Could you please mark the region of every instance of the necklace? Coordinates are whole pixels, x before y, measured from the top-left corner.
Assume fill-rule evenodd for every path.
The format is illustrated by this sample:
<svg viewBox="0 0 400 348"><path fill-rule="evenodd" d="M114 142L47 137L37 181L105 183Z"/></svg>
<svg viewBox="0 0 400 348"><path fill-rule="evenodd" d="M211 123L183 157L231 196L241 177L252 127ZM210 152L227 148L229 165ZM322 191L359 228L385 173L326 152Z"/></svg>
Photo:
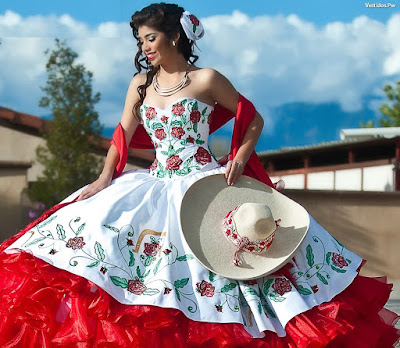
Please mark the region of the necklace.
<svg viewBox="0 0 400 348"><path fill-rule="evenodd" d="M169 96L174 94L186 86L188 80L188 76L189 70L187 69L181 81L176 85L172 87L165 88L160 86L158 80L158 78L159 70L156 74L153 79L153 87L156 93L161 96Z"/></svg>

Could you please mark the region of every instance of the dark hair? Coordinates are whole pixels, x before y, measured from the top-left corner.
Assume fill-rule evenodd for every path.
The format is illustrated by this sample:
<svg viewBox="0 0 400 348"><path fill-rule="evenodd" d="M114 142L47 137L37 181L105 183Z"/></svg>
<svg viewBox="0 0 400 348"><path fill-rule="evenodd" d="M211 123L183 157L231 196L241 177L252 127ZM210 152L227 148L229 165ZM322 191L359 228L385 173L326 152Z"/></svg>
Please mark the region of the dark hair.
<svg viewBox="0 0 400 348"><path fill-rule="evenodd" d="M160 3L158 4L152 4L133 14L130 24L133 34L137 41L138 51L135 57L135 66L138 70L135 75L145 69L147 76L145 84L138 86L138 92L141 99L133 106L133 113L135 117L140 118L140 108L146 96L146 89L152 82L154 76L158 71L160 67L153 67L147 57L143 56L138 31L139 27L144 25L155 29L165 34L168 39L172 39L177 33L180 33L180 37L177 43L177 49L191 65L198 61L198 56L193 54L194 41L188 39L180 23L180 18L185 9L175 4Z"/></svg>

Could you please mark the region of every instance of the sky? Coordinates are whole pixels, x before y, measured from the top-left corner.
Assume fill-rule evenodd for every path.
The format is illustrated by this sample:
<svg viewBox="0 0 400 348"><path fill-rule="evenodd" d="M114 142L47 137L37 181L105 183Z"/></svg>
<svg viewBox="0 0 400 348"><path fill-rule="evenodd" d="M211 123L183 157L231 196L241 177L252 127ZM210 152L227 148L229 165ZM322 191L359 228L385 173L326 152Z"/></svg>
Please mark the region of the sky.
<svg viewBox="0 0 400 348"><path fill-rule="evenodd" d="M379 118L379 106L387 100L382 89L384 85L400 80L400 0L389 2L370 2L355 0L333 0L238 1L234 0L204 1L185 0L177 2L202 20L206 35L198 42L200 58L197 65L201 67L211 67L221 72L233 83L237 90L253 102L266 122L256 150L263 151L291 146L299 146L337 140L341 128L358 128L362 122ZM31 114L47 117L50 111L37 106L46 78L44 50L54 48L54 38L66 39L69 46L79 54L78 62L94 73L93 88L101 93L101 102L95 106L106 129L105 135L109 135L120 119L127 87L135 71L133 64L136 47L129 25L131 15L153 1L101 0L36 1L0 0L0 106ZM229 139L230 125L218 132L217 137Z"/></svg>

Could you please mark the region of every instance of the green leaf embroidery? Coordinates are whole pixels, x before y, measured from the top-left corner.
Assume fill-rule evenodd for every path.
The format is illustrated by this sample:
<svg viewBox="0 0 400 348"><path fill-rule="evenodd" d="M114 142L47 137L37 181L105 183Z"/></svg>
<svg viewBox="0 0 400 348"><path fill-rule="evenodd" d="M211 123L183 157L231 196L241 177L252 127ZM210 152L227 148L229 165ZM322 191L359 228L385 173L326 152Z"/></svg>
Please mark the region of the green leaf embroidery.
<svg viewBox="0 0 400 348"><path fill-rule="evenodd" d="M105 257L104 251L100 243L96 241L94 248L96 255L99 260L104 261Z"/></svg>
<svg viewBox="0 0 400 348"><path fill-rule="evenodd" d="M138 267L137 265L136 272L139 278L143 278L141 272L139 265Z"/></svg>
<svg viewBox="0 0 400 348"><path fill-rule="evenodd" d="M182 288L188 283L189 279L190 278L182 278L184 279L176 280L174 283L175 288Z"/></svg>
<svg viewBox="0 0 400 348"><path fill-rule="evenodd" d="M350 259L347 259L345 260L349 263L347 264L351 264L352 261Z"/></svg>
<svg viewBox="0 0 400 348"><path fill-rule="evenodd" d="M54 220L57 216L55 215L53 216L52 216L46 220L41 223L38 227L39 229L45 226Z"/></svg>
<svg viewBox="0 0 400 348"><path fill-rule="evenodd" d="M347 271L348 270L339 269L332 265L331 266L332 270L333 270L338 273L346 273Z"/></svg>
<svg viewBox="0 0 400 348"><path fill-rule="evenodd" d="M178 256L176 260L179 261L185 261L194 259L194 256L190 254L188 254L184 255L179 257Z"/></svg>
<svg viewBox="0 0 400 348"><path fill-rule="evenodd" d="M196 25L193 24L193 33L197 32L196 31Z"/></svg>
<svg viewBox="0 0 400 348"><path fill-rule="evenodd" d="M214 279L215 274L213 272L209 271L209 279L211 283L212 281L213 283Z"/></svg>
<svg viewBox="0 0 400 348"><path fill-rule="evenodd" d="M156 274L160 265L160 264L162 260L163 259L159 259L159 260L153 270L153 273Z"/></svg>
<svg viewBox="0 0 400 348"><path fill-rule="evenodd" d="M167 156L168 154L168 152L166 151L161 151L162 154Z"/></svg>
<svg viewBox="0 0 400 348"><path fill-rule="evenodd" d="M228 284L224 286L221 288L221 292L224 293L229 291L235 288L238 285L235 283L232 283Z"/></svg>
<svg viewBox="0 0 400 348"><path fill-rule="evenodd" d="M146 118L146 124L147 128L150 128L150 122L148 118Z"/></svg>
<svg viewBox="0 0 400 348"><path fill-rule="evenodd" d="M263 289L263 293L266 295L268 295L269 289L272 284L274 280L275 279L268 279L268 281L264 284Z"/></svg>
<svg viewBox="0 0 400 348"><path fill-rule="evenodd" d="M39 243L39 242L44 240L45 239L47 238L45 237L40 237L32 241L25 245L25 247L28 247L35 244Z"/></svg>
<svg viewBox="0 0 400 348"><path fill-rule="evenodd" d="M105 224L106 225L102 225L108 229L112 230L114 232L119 233L120 231L119 229L109 225Z"/></svg>
<svg viewBox="0 0 400 348"><path fill-rule="evenodd" d="M189 167L192 162L192 161L194 157L195 156L192 156L190 157L183 162L183 167Z"/></svg>
<svg viewBox="0 0 400 348"><path fill-rule="evenodd" d="M312 294L312 291L308 289L303 287L304 286L298 285L297 288L298 292L303 295L308 295Z"/></svg>
<svg viewBox="0 0 400 348"><path fill-rule="evenodd" d="M198 104L197 99L193 104L192 110L197 110L198 108Z"/></svg>
<svg viewBox="0 0 400 348"><path fill-rule="evenodd" d="M264 308L266 310L267 314L271 316L272 318L276 318L276 316L273 310L269 307L268 303L265 303Z"/></svg>
<svg viewBox="0 0 400 348"><path fill-rule="evenodd" d="M82 232L86 224L87 223L83 223L78 229L76 233L77 236Z"/></svg>
<svg viewBox="0 0 400 348"><path fill-rule="evenodd" d="M283 297L279 296L272 293L271 292L268 296L272 301L277 302L282 302L286 299Z"/></svg>
<svg viewBox="0 0 400 348"><path fill-rule="evenodd" d="M159 293L160 291L158 289L152 288L146 288L148 289L144 290L142 294L146 295L150 295L151 296Z"/></svg>
<svg viewBox="0 0 400 348"><path fill-rule="evenodd" d="M197 144L201 145L205 143L203 140L197 139L196 138L196 142L195 140L196 144Z"/></svg>
<svg viewBox="0 0 400 348"><path fill-rule="evenodd" d="M182 122L178 120L175 120L171 122L171 126L176 126L183 127L183 123Z"/></svg>
<svg viewBox="0 0 400 348"><path fill-rule="evenodd" d="M181 300L179 290L178 291L176 287L175 289L175 292L179 301L181 302Z"/></svg>
<svg viewBox="0 0 400 348"><path fill-rule="evenodd" d="M62 225L59 224L58 223L56 228L59 239L64 240L66 237L65 232Z"/></svg>
<svg viewBox="0 0 400 348"><path fill-rule="evenodd" d="M258 302L258 309L260 314L262 314L263 313L262 306L261 302Z"/></svg>
<svg viewBox="0 0 400 348"><path fill-rule="evenodd" d="M148 255L145 260L145 263L144 263L146 267L150 265L155 259L153 256L149 255Z"/></svg>
<svg viewBox="0 0 400 348"><path fill-rule="evenodd" d="M174 152L176 153L174 154L178 154L182 152L185 148L183 147L181 148L180 148Z"/></svg>
<svg viewBox="0 0 400 348"><path fill-rule="evenodd" d="M253 290L255 289L250 288L246 288L243 293L244 296L249 295L254 295L259 296L257 292L258 291Z"/></svg>
<svg viewBox="0 0 400 348"><path fill-rule="evenodd" d="M100 261L96 261L92 263L86 266L86 267L91 268L97 267L100 263Z"/></svg>
<svg viewBox="0 0 400 348"><path fill-rule="evenodd" d="M196 123L193 124L193 129L196 134L198 131L198 124Z"/></svg>
<svg viewBox="0 0 400 348"><path fill-rule="evenodd" d="M323 284L328 285L328 282L324 276L318 272L316 274L319 279Z"/></svg>
<svg viewBox="0 0 400 348"><path fill-rule="evenodd" d="M129 262L129 267L130 267L134 266L135 262L134 253L133 255L132 251L129 250L130 259Z"/></svg>
<svg viewBox="0 0 400 348"><path fill-rule="evenodd" d="M306 250L306 255L308 263L308 264L311 268L314 264L314 256L311 245L307 245Z"/></svg>
<svg viewBox="0 0 400 348"><path fill-rule="evenodd" d="M326 262L329 266L331 257L331 252L328 252L326 255Z"/></svg>
<svg viewBox="0 0 400 348"><path fill-rule="evenodd" d="M111 281L117 286L118 286L122 288L128 288L128 283L127 279L116 276L110 276Z"/></svg>

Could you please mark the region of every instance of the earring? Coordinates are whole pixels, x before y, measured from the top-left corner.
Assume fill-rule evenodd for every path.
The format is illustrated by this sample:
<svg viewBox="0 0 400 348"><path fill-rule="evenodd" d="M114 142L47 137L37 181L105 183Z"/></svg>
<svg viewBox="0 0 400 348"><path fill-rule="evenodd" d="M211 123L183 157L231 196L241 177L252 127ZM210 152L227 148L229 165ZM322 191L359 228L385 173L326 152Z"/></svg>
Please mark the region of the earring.
<svg viewBox="0 0 400 348"><path fill-rule="evenodd" d="M173 46L176 46L176 44L174 40L172 43Z"/></svg>

